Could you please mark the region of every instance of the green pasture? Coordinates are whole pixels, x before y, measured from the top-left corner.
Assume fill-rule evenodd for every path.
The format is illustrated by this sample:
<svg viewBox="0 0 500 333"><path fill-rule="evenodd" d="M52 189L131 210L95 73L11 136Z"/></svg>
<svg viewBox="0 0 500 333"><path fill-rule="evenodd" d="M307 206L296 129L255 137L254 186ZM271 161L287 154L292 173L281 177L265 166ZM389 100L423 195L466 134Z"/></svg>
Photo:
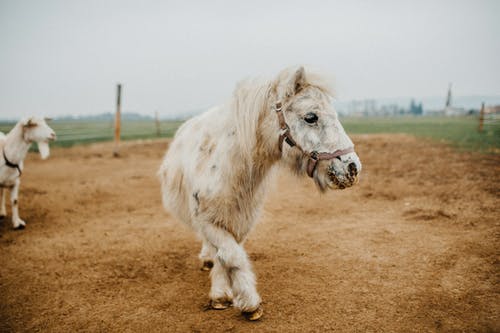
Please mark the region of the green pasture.
<svg viewBox="0 0 500 333"><path fill-rule="evenodd" d="M52 121L48 124L53 128L57 135L57 141L50 144L56 146L69 147L74 145L85 144L104 141L111 141L114 137L114 123L110 121ZM167 137L172 137L177 129L182 123L182 121L164 121L160 122L160 131L158 132L154 121L144 121L123 121L121 127L121 140L128 140ZM14 126L14 123L0 123L0 131L6 133Z"/></svg>
<svg viewBox="0 0 500 333"><path fill-rule="evenodd" d="M460 149L478 151L488 153L500 153L500 119L486 119L483 132L478 132L478 116L456 117L400 117L346 117L341 120L348 134L402 133L423 137L450 144ZM67 147L80 144L86 144L94 142L113 140L114 134L113 123L109 121L53 121L49 124L57 132L58 140L52 145ZM160 132L158 136L154 121L122 121L122 139L126 140L165 137L172 137L183 121L162 121L160 125ZM7 133L14 123L0 123L0 131Z"/></svg>
<svg viewBox="0 0 500 333"><path fill-rule="evenodd" d="M459 149L477 151L488 153L500 153L500 118L493 119L490 115L485 118L484 126L482 132L477 131L479 122L477 116L450 117L433 117L401 116L399 117L367 117L353 118L349 117L340 119L348 134L402 133L410 134L419 137L429 138L441 142L450 144Z"/></svg>

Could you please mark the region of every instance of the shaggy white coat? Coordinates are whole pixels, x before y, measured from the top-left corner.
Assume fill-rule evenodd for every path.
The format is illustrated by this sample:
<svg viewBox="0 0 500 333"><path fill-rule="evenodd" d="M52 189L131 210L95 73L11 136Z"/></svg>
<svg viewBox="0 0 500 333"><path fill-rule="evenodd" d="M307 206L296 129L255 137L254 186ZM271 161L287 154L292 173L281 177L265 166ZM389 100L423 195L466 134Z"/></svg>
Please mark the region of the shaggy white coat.
<svg viewBox="0 0 500 333"><path fill-rule="evenodd" d="M269 177L280 161L302 176L306 173L307 158L297 149L284 144L282 153L277 145L280 132L277 116L274 110L275 102L283 102L284 115L294 138L305 150L331 152L353 146L352 142L343 129L331 104L331 91L320 76L307 72L302 67L298 69L285 69L274 80L247 80L238 85L230 101L191 119L180 127L169 147L159 171L164 206L172 214L195 230L204 242L200 256L201 260L213 260L209 298L215 302L232 300L234 305L244 312L252 312L259 308L261 299L256 289L256 279L243 245L244 240L254 225L261 209ZM314 173L314 180L321 191L337 187L331 179L333 172L337 178L337 184L347 182L347 165L354 163L360 172L361 166L359 159L354 152L332 161L320 161ZM315 113L319 120L313 124L304 121L306 114Z"/></svg>
<svg viewBox="0 0 500 333"><path fill-rule="evenodd" d="M17 123L11 131L6 135L0 132L0 209L0 217L6 217L6 193L9 189L12 208L12 224L15 229L21 229L25 227L25 222L19 217L18 204L18 195L20 183L20 176L19 171L6 165L4 154L10 162L18 165L22 171L24 167L24 159L32 143L36 141L42 159L46 159L50 153L48 141L56 139L55 133L47 124L44 118L37 117L29 117L23 119Z"/></svg>

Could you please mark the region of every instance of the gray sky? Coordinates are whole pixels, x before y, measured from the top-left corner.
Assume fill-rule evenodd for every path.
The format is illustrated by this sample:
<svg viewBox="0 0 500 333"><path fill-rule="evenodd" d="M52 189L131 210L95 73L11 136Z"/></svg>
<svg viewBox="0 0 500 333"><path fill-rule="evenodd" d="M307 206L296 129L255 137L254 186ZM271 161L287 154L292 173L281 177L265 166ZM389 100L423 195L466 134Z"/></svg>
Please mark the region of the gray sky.
<svg viewBox="0 0 500 333"><path fill-rule="evenodd" d="M289 1L50 1L0 0L0 118L8 118L31 114L55 115L100 113L114 109L116 81L124 84L124 110L150 114L157 110L164 116L205 108L223 101L231 94L236 81L249 76L270 75L289 65L308 64L334 77L338 99L436 96L445 94L449 82L453 82L455 95L500 95L500 1Z"/></svg>

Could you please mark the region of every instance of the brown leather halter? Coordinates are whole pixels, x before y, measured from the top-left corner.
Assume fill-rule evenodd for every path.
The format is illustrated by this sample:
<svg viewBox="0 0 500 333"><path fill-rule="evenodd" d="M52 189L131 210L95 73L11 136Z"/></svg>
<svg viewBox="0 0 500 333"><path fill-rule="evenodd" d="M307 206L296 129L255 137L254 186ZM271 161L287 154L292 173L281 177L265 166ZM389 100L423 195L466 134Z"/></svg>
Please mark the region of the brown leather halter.
<svg viewBox="0 0 500 333"><path fill-rule="evenodd" d="M312 178L314 173L315 168L320 160L329 160L350 153L354 152L354 148L350 147L342 150L337 150L331 153L327 152L319 152L315 151L309 152L304 150L293 138L290 133L290 129L288 125L285 120L282 109L282 103L278 101L275 105L275 110L278 117L279 124L281 132L279 138L279 149L282 153L283 141L284 141L291 147L295 147L308 157L307 172L308 176Z"/></svg>

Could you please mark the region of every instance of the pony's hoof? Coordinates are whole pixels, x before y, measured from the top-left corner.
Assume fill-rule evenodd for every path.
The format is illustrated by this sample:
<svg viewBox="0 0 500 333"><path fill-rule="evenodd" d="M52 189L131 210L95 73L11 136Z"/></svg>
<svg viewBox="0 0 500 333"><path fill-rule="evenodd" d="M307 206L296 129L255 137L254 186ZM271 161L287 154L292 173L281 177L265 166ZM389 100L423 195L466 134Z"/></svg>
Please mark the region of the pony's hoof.
<svg viewBox="0 0 500 333"><path fill-rule="evenodd" d="M210 271L213 267L214 264L213 261L209 260L205 260L204 262L203 260L203 264L201 268L202 271Z"/></svg>
<svg viewBox="0 0 500 333"><path fill-rule="evenodd" d="M262 317L263 313L263 309L262 306L259 306L256 310L247 312L242 312L243 316L248 320L250 321L254 321L258 320Z"/></svg>
<svg viewBox="0 0 500 333"><path fill-rule="evenodd" d="M222 310L226 309L232 305L232 304L231 300L225 299L219 299L215 300L210 300L209 307L214 310Z"/></svg>
<svg viewBox="0 0 500 333"><path fill-rule="evenodd" d="M27 224L22 220L18 218L17 219L13 219L12 224L14 229L17 230L21 230L25 228L25 224Z"/></svg>

